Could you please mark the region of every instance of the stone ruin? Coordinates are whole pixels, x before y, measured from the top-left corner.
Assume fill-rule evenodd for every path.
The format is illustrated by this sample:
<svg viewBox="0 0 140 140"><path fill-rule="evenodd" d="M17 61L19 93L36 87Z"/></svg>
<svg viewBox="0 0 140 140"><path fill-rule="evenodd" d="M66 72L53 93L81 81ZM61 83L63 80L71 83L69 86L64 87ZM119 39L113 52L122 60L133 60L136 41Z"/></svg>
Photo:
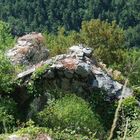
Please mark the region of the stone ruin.
<svg viewBox="0 0 140 140"><path fill-rule="evenodd" d="M42 88L46 87L50 87L50 89L59 88L65 91L69 91L77 93L94 93L95 88L96 89L100 89L106 91L109 100L115 99L119 99L120 98L123 86L122 84L114 80L113 79L107 72L100 67L96 61L96 60L92 55L92 49L84 47L83 45L77 45L69 48L68 52L65 54L58 55L54 57L45 60L44 58L48 58L48 51L46 51L46 55L42 60L38 59L42 62L36 63L38 64L32 65L30 63L30 68L17 75L17 79L21 79L26 83L25 85L29 83L31 79L31 75L40 67L47 64L49 66L41 76L40 80L39 78L38 83L39 81L44 84L41 84ZM18 39L16 46L19 45L19 41L23 39L26 43L30 43L27 41L30 40L30 35L27 35L23 37ZM123 93L124 98L128 96L132 96L132 90L128 88L126 88L124 94ZM20 58L21 58L18 62L24 62L24 61L21 56ZM15 60L12 54L12 57L10 58L16 62L16 57ZM38 55L42 53L37 52L37 57L42 58ZM17 50L15 56L19 56L18 52ZM34 54L37 51L35 47ZM40 50L44 50L46 49L40 48ZM27 40L25 40L26 38L27 36ZM26 49L26 44L25 47ZM33 45L28 45L31 46ZM23 59L25 58L24 56Z"/></svg>
<svg viewBox="0 0 140 140"><path fill-rule="evenodd" d="M123 85L112 78L103 67L101 67L92 54L93 50L90 48L85 47L82 44L73 46L69 48L66 54L62 54L48 59L49 54L49 50L44 46L43 41L44 39L41 33L31 33L17 39L17 42L14 48L13 48L6 53L6 56L11 60L12 64L17 65L21 65L25 67L22 72L17 75L17 79L21 79L23 81L23 85L17 87L19 93L21 93L21 99L23 103L27 94L27 89L26 87L30 82L32 75L40 67L47 64L49 66L41 76L38 80L42 89L47 90L57 88L67 91L83 94L87 93L94 93L94 90L97 89L105 91L108 99L106 100L119 99L121 96ZM133 91L129 88L125 88L125 91L123 95L124 98L128 97L133 95Z"/></svg>

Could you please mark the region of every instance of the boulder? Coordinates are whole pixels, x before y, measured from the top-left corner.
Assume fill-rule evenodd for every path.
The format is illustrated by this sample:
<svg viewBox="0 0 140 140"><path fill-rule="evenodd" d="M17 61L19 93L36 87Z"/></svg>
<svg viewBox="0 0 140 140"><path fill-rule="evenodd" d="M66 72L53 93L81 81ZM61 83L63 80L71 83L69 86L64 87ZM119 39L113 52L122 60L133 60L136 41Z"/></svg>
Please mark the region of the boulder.
<svg viewBox="0 0 140 140"><path fill-rule="evenodd" d="M79 63L77 66L76 70L75 71L79 76L83 77L87 77L90 73L91 72L90 65L89 65L86 63Z"/></svg>
<svg viewBox="0 0 140 140"><path fill-rule="evenodd" d="M92 52L93 52L91 48L86 48L81 44L77 45L75 45L69 48L69 53L73 56L75 56L82 60L84 57L84 56L91 57L92 56Z"/></svg>
<svg viewBox="0 0 140 140"><path fill-rule="evenodd" d="M48 58L49 54L49 53L48 49L44 46L43 41L44 39L41 33L31 33L17 39L15 46L15 47L7 51L6 55L11 61L15 66L15 64L27 66L31 66L38 63L43 60L46 60Z"/></svg>

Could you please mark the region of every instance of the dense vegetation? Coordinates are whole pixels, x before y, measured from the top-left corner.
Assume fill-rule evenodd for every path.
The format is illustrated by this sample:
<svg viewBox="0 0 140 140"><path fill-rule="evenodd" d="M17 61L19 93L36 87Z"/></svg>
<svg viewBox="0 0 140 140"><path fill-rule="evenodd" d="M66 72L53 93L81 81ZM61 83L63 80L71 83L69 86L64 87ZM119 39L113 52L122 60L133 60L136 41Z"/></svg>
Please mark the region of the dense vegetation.
<svg viewBox="0 0 140 140"><path fill-rule="evenodd" d="M62 26L67 30L80 30L82 21L86 21L94 18L95 19L108 20L106 21L111 22L115 20L119 26L125 29L126 31L125 36L126 34L127 41L126 45L129 47L139 47L140 45L140 39L138 33L139 35L140 29L140 13L139 15L140 7L140 1L138 0L82 0L68 0L70 1L64 0L29 0L31 1L25 0L1 0L0 5L0 19L5 20L3 21L9 22L12 28L12 32L19 35L25 33L25 32L36 31L44 31L48 30L50 32L56 32L59 26L63 27Z"/></svg>
<svg viewBox="0 0 140 140"><path fill-rule="evenodd" d="M29 99L23 106L20 106L21 99L19 100L18 93L15 89L16 84L20 85L21 81L15 80L16 75L21 67L12 65L8 59L4 55L6 51L14 45L15 39L13 35L20 35L32 31L41 31L45 37L45 44L49 49L52 56L65 52L67 48L74 44L81 44L81 43L94 49L94 55L98 61L103 61L110 69L122 71L120 77L113 77L123 84L128 77L128 86L134 90L134 97L130 97L124 100L123 101L120 109L115 131L113 137L115 139L120 139L122 138L135 140L140 139L140 110L138 104L140 100L140 39L139 35L140 31L140 0L66 0L29 0L1 0L0 5L0 19L9 23L7 23L0 21L0 133L14 133L22 135L29 133L32 140L40 133L46 133L53 137L56 140L83 140L106 139L109 137L111 126L114 119L115 111L118 105L118 100L111 103L105 100L106 96L105 92L100 90L95 90L93 94L86 96L76 93L68 93L59 89L54 89L47 91L48 101L40 111L37 111L33 103L34 98L44 94L43 88L41 90L36 82L41 74L48 66L40 67L32 76L32 84L27 87ZM6 139L6 135L1 135L0 139ZM30 112L33 115L29 115Z"/></svg>

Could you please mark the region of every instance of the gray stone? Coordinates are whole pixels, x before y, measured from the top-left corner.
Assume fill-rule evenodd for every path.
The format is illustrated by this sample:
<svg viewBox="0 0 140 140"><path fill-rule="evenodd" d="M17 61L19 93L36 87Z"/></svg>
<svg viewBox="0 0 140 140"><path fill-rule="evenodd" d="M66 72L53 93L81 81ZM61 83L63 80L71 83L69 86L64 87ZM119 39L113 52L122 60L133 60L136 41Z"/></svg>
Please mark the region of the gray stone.
<svg viewBox="0 0 140 140"><path fill-rule="evenodd" d="M71 47L70 46L69 51L71 53L78 53L82 51L83 47L80 45L75 45Z"/></svg>
<svg viewBox="0 0 140 140"><path fill-rule="evenodd" d="M54 65L50 66L50 68L61 69L63 69L63 64L62 63L58 63L56 64L52 64Z"/></svg>
<svg viewBox="0 0 140 140"><path fill-rule="evenodd" d="M101 72L100 75L98 70L96 75L95 71L94 70L94 74L96 78L96 82L95 84L95 79L93 82L93 88L96 87L100 89L102 89L106 91L110 97L113 96L119 99L122 93L122 89L123 85L119 83L118 82L113 80L110 76L102 71L99 71ZM128 88L126 88L123 96L125 98L129 96L132 96L133 94L132 90ZM97 83L99 84L97 85L96 83Z"/></svg>
<svg viewBox="0 0 140 140"><path fill-rule="evenodd" d="M60 55L59 55L54 58L54 62L58 61L59 60L65 59L66 57L66 55L64 54Z"/></svg>
<svg viewBox="0 0 140 140"><path fill-rule="evenodd" d="M79 45L75 46L71 46L73 47L69 48L69 52L70 52L72 56L76 56L77 58L78 59L83 60L84 56L83 47L82 45Z"/></svg>
<svg viewBox="0 0 140 140"><path fill-rule="evenodd" d="M80 44L78 45L76 45L69 48L69 52L72 54L73 54L81 59L83 59L84 56L91 57L92 55L92 49L90 48L85 48L84 45Z"/></svg>
<svg viewBox="0 0 140 140"><path fill-rule="evenodd" d="M83 48L84 55L88 57L91 57L92 55L92 49L88 48Z"/></svg>
<svg viewBox="0 0 140 140"><path fill-rule="evenodd" d="M35 67L32 68L27 70L23 72L18 74L17 77L17 79L21 78L25 78L23 77L30 75L35 71Z"/></svg>
<svg viewBox="0 0 140 140"><path fill-rule="evenodd" d="M77 52L77 57L82 58L83 58L84 54L82 51L78 51L80 52Z"/></svg>
<svg viewBox="0 0 140 140"><path fill-rule="evenodd" d="M74 77L73 76L74 72L72 71L70 71L66 69L64 72L65 77L70 79Z"/></svg>
<svg viewBox="0 0 140 140"><path fill-rule="evenodd" d="M54 70L48 70L47 74L47 78L52 79L56 76L55 75L53 71Z"/></svg>
<svg viewBox="0 0 140 140"><path fill-rule="evenodd" d="M116 96L119 100L122 96L122 98L127 98L129 96L133 96L133 91L129 88L126 87L124 90L123 96L122 94L122 90L121 90L117 92L116 91Z"/></svg>
<svg viewBox="0 0 140 140"><path fill-rule="evenodd" d="M49 59L45 61L43 61L44 64L53 65L53 59L51 59L53 58Z"/></svg>
<svg viewBox="0 0 140 140"><path fill-rule="evenodd" d="M90 74L91 70L90 72L90 66L88 64L84 63L80 63L80 65L79 63L75 71L75 72L82 77L86 77Z"/></svg>
<svg viewBox="0 0 140 140"><path fill-rule="evenodd" d="M98 82L98 88L103 88L104 90L108 90L112 88L113 82L110 77L103 73L104 74L96 75L95 74L96 79Z"/></svg>
<svg viewBox="0 0 140 140"><path fill-rule="evenodd" d="M64 77L61 81L61 87L62 89L67 91L68 90L70 89L70 80L65 78Z"/></svg>
<svg viewBox="0 0 140 140"><path fill-rule="evenodd" d="M73 80L71 84L71 88L72 92L74 92L78 93L79 89L82 90L80 88L84 86L84 83L81 82L76 80Z"/></svg>
<svg viewBox="0 0 140 140"><path fill-rule="evenodd" d="M113 94L114 92L114 94L123 89L121 88L123 87L122 84L121 84L116 81L114 81L113 86L114 84L113 88L114 87L112 91Z"/></svg>
<svg viewBox="0 0 140 140"><path fill-rule="evenodd" d="M98 81L97 80L93 80L92 87L94 88L98 88Z"/></svg>
<svg viewBox="0 0 140 140"><path fill-rule="evenodd" d="M57 76L60 77L64 77L64 72L61 70L57 70Z"/></svg>

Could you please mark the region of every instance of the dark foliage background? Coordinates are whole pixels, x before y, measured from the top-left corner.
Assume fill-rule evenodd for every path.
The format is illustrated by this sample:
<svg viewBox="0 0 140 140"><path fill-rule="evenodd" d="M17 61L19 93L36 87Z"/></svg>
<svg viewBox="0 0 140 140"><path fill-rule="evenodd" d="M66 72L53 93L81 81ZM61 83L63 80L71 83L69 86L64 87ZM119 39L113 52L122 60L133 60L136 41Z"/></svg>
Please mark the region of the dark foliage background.
<svg viewBox="0 0 140 140"><path fill-rule="evenodd" d="M139 47L140 45L140 39L138 33L139 35L140 29L140 1L138 0L83 0L1 0L0 5L0 19L5 20L3 21L9 22L12 27L12 32L17 35L21 35L26 32L35 31L42 31L47 30L50 32L56 32L59 26L63 26L66 30L80 30L81 24L84 20L96 19L98 18L102 20L107 20L110 22L114 20L116 21L118 25L119 25L126 30L126 38L129 40L126 45L129 47Z"/></svg>

